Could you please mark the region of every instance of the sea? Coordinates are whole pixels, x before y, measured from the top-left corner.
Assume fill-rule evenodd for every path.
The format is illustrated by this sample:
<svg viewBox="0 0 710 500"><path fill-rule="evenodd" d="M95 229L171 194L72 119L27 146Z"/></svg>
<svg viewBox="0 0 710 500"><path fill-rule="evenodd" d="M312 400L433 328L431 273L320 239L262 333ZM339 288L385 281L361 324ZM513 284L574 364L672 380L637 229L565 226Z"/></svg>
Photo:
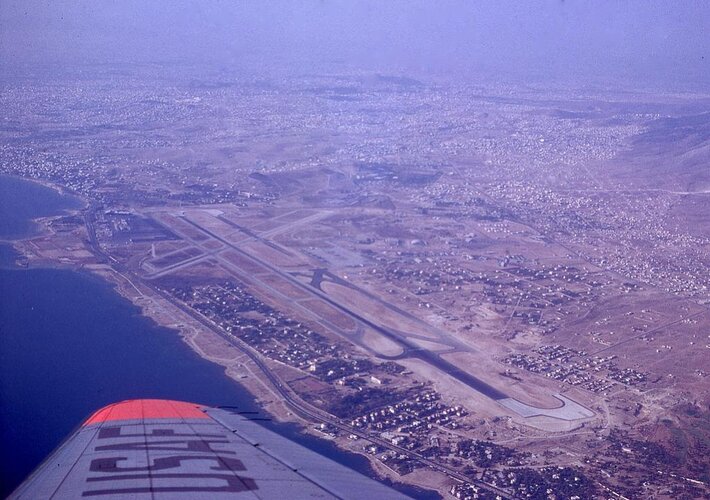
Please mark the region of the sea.
<svg viewBox="0 0 710 500"><path fill-rule="evenodd" d="M248 411L260 411L252 395L225 374L222 367L200 357L183 342L176 331L162 327L140 314L140 310L116 292L109 283L85 272L48 268L23 268L15 266L16 254L7 240L26 238L38 233L33 218L58 214L81 206L80 200L37 183L0 174L0 498L6 497L87 417L97 409L113 402L138 398L158 398L182 400L213 406L233 406ZM340 450L331 442L303 434L296 425L272 423L265 424L280 434L360 472L372 476L372 469L364 457ZM441 498L435 492L389 483L401 492L417 498Z"/></svg>

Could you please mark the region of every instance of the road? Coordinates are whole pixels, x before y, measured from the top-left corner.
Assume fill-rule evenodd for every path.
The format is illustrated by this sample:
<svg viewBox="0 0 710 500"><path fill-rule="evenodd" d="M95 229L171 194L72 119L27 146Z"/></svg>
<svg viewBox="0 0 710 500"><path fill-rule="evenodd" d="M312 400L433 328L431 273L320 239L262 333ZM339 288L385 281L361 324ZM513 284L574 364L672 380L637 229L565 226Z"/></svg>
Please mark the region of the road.
<svg viewBox="0 0 710 500"><path fill-rule="evenodd" d="M370 328L401 346L404 353L392 359L413 358L421 360L442 372L454 378L478 392L494 400L508 399L508 395L440 357L437 353L424 349L398 334L382 326L371 321L348 308L311 285L304 283L267 262L246 252L236 245L203 227L184 217L179 218L230 248L244 257L260 265L302 290L316 297L364 325Z"/></svg>
<svg viewBox="0 0 710 500"><path fill-rule="evenodd" d="M296 414L310 422L323 423L330 425L346 433L355 435L384 448L417 460L421 463L460 481L467 482L489 490L506 499L512 498L509 493L483 481L478 477L470 477L462 474L458 471L410 450L403 448L344 423L335 417L315 407L304 401L264 363L260 355L244 342L224 331L217 325L210 320L134 273L124 269L118 270L114 269L135 287L134 282L140 283L228 342L246 355L259 369L279 396L292 410ZM87 209L85 217L91 250L102 260L115 262L99 245L95 234L93 224L95 207Z"/></svg>
<svg viewBox="0 0 710 500"><path fill-rule="evenodd" d="M294 413L308 421L319 423L325 423L337 428L346 433L356 435L361 438L385 448L415 459L423 464L448 475L455 479L477 485L488 489L500 495L504 498L511 498L509 494L495 486L482 481L478 478L472 478L415 452L395 445L385 440L367 433L344 422L304 401L264 363L259 354L239 339L227 333L210 320L169 295L168 293L144 283L166 300L227 341L246 355L260 370L281 399L291 408Z"/></svg>

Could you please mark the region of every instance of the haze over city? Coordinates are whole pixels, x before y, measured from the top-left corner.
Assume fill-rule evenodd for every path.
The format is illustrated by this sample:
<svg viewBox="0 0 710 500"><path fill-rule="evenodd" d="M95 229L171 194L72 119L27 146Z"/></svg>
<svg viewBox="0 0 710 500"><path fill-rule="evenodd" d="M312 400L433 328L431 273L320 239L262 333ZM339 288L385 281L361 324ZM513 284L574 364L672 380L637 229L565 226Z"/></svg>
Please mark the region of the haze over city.
<svg viewBox="0 0 710 500"><path fill-rule="evenodd" d="M468 2L456 1L298 1L257 2L211 1L70 1L6 0L0 7L1 35L0 58L7 64L44 62L74 65L82 62L123 63L148 62L205 63L226 69L243 67L268 71L283 66L304 72L323 64L336 64L378 71L390 69L473 78L480 75L530 78L536 80L590 78L602 81L605 77L663 84L708 84L707 36L710 7L707 2L629 1L535 1L531 2L487 1Z"/></svg>

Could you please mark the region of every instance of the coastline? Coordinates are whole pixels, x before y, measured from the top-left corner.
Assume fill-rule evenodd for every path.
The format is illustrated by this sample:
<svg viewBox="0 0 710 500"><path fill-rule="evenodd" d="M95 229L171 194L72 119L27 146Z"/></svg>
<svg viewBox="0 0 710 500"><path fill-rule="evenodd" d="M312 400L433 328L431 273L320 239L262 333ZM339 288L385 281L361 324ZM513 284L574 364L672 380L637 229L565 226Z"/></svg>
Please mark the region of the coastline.
<svg viewBox="0 0 710 500"><path fill-rule="evenodd" d="M7 235L0 234L0 243L5 243L12 246L14 242L34 239L51 233L46 226L45 221L58 217L69 215L77 215L90 204L80 195L61 186L52 183L43 179L31 179L22 177L12 174L0 173L0 180L4 178L13 182L28 183L37 185L50 190L57 197L54 202L60 201L71 204L60 208L50 206L49 208L53 213L45 215L40 215L36 217L30 217L26 218L27 226L24 231Z"/></svg>
<svg viewBox="0 0 710 500"><path fill-rule="evenodd" d="M56 234L50 225L53 220L69 215L80 215L89 205L88 201L77 194L44 180L29 179L7 175L17 180L38 184L63 196L69 196L81 202L81 208L61 209L61 213L30 219L35 232L18 238L0 239L0 243L11 248L20 264L5 268L19 271L35 269L51 269L66 270L88 275L109 285L114 292L137 308L137 314L159 327L175 332L188 347L201 358L220 366L224 374L253 397L257 407L273 419L273 425L292 436L319 441L321 446L325 443L335 448L337 452L351 455L363 465L354 467L360 472L410 494L417 493L426 498L435 498L439 493L432 489L423 489L420 485L423 481L412 481L414 477L426 472L412 473L408 479L400 476L364 452L361 438L355 442L342 436L333 438L315 429L316 422L310 421L291 410L286 402L279 397L277 390L260 369L249 357L210 329L196 324L195 320L170 302L159 297L151 290L107 264L97 263L80 263L68 257L60 258L49 258L41 253L35 242L45 239L51 240ZM87 241L82 241L83 249L88 251Z"/></svg>

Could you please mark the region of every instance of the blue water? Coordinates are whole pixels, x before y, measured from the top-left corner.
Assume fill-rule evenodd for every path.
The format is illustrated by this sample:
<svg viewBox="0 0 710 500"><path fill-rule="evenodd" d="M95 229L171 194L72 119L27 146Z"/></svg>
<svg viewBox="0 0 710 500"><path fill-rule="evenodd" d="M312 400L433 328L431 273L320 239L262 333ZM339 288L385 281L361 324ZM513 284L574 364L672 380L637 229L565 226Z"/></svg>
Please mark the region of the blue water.
<svg viewBox="0 0 710 500"><path fill-rule="evenodd" d="M31 235L34 231L35 227L31 219L44 216L59 214L65 209L80 208L82 205L79 199L70 196L62 195L58 192L36 183L30 182L10 176L0 175L0 239L15 239Z"/></svg>
<svg viewBox="0 0 710 500"><path fill-rule="evenodd" d="M185 345L176 332L159 326L139 314L139 310L115 292L109 284L88 274L56 269L20 269L11 267L15 255L7 245L0 245L0 497L6 496L86 417L98 408L115 401L136 398L169 398L211 405L229 405L256 411L253 397L226 375L221 367L201 358ZM0 240L25 236L33 228L26 218L57 213L64 209L78 206L75 199L67 200L48 188L9 177L0 176L0 193L12 192L12 199L23 206L18 211L6 199L0 202ZM278 432L361 472L370 472L367 459L340 451L328 442L302 435L295 426L270 424ZM437 498L429 492L398 485L400 491L423 498Z"/></svg>

